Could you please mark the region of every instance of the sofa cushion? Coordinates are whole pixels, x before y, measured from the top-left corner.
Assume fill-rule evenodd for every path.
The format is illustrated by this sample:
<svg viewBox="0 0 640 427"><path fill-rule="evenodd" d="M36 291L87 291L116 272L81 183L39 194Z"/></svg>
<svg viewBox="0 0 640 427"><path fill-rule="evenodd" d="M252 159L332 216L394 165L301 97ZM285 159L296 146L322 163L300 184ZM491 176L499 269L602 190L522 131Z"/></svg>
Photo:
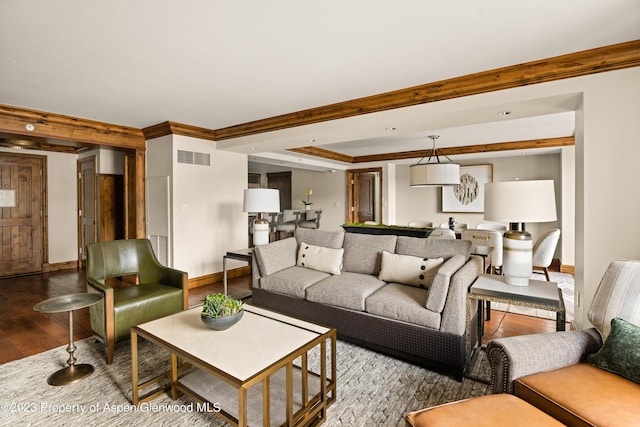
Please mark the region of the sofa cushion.
<svg viewBox="0 0 640 427"><path fill-rule="evenodd" d="M440 265L444 262L444 258L436 258L432 259L412 256L410 255L400 255L391 253L387 251L382 251L381 268L378 278L387 282L392 282L421 287L425 288L429 288Z"/></svg>
<svg viewBox="0 0 640 427"><path fill-rule="evenodd" d="M305 290L310 286L330 276L328 273L302 267L293 266L264 277L260 278L260 287L265 290L283 294L303 299L305 298Z"/></svg>
<svg viewBox="0 0 640 427"><path fill-rule="evenodd" d="M398 254L432 258L443 257L445 260L457 254L464 256L465 260L469 260L472 241L455 239L429 239L404 236L399 236L397 240L397 244L394 252Z"/></svg>
<svg viewBox="0 0 640 427"><path fill-rule="evenodd" d="M365 308L368 313L431 328L436 330L440 328L440 315L429 310L425 307L428 294L427 289L395 283L390 283L375 292L366 299Z"/></svg>
<svg viewBox="0 0 640 427"><path fill-rule="evenodd" d="M344 272L340 275L336 275L330 276L311 286L306 289L306 299L313 302L361 311L365 311L365 302L366 298L385 285L385 282L378 280L376 276L348 272Z"/></svg>
<svg viewBox="0 0 640 427"><path fill-rule="evenodd" d="M514 381L514 394L527 401L567 425L578 426L590 425L595 426L615 425L624 426L638 425L640 418L640 385L617 375L585 363L580 363L551 371L538 373L522 377Z"/></svg>
<svg viewBox="0 0 640 427"><path fill-rule="evenodd" d="M301 241L298 252L298 256L296 265L332 274L340 274L340 270L342 266L342 262L344 250L343 248L329 248L312 245Z"/></svg>
<svg viewBox="0 0 640 427"><path fill-rule="evenodd" d="M620 318L613 318L611 321L611 330L602 347L597 353L589 355L588 362L592 365L608 371L622 376L637 383L640 383L640 327L634 325Z"/></svg>
<svg viewBox="0 0 640 427"><path fill-rule="evenodd" d="M298 245L303 241L312 245L330 248L342 248L345 234L343 230L332 231L313 229L301 228L297 228L295 235Z"/></svg>
<svg viewBox="0 0 640 427"><path fill-rule="evenodd" d="M345 233L344 242L343 246L345 250L343 264L343 271L357 273L373 275L377 276L380 271L382 252L386 251L394 253L397 239L397 235L375 235L351 233Z"/></svg>
<svg viewBox="0 0 640 427"><path fill-rule="evenodd" d="M295 238L291 237L286 239L273 242L266 245L257 245L254 249L254 254L262 276L266 276L276 272L296 265L297 247L297 243Z"/></svg>

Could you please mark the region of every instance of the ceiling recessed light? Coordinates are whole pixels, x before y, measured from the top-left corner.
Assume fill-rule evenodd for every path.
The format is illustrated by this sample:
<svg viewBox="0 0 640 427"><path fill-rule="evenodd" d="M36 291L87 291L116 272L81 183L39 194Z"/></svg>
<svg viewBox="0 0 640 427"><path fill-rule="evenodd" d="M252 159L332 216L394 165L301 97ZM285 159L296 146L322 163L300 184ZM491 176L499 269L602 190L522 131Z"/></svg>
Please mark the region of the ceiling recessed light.
<svg viewBox="0 0 640 427"><path fill-rule="evenodd" d="M251 147L251 151L256 151L257 149L257 147Z"/></svg>
<svg viewBox="0 0 640 427"><path fill-rule="evenodd" d="M311 139L307 139L307 142L310 143L314 143L318 140L312 138Z"/></svg>
<svg viewBox="0 0 640 427"><path fill-rule="evenodd" d="M508 110L504 110L506 111L501 111L497 113L497 115L502 116L506 116L512 114L512 111Z"/></svg>
<svg viewBox="0 0 640 427"><path fill-rule="evenodd" d="M35 130L35 126L32 124L28 124L25 126L26 130L30 131L34 131Z"/></svg>
<svg viewBox="0 0 640 427"><path fill-rule="evenodd" d="M397 130L397 127L389 126L391 127L388 127L384 128L388 131L393 131Z"/></svg>

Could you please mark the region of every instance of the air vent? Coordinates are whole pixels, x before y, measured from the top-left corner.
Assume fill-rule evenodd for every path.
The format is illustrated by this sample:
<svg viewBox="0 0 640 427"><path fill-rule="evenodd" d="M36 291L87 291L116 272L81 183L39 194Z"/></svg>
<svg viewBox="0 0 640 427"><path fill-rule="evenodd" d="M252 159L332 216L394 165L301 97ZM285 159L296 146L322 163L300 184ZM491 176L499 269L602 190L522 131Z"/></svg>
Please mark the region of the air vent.
<svg viewBox="0 0 640 427"><path fill-rule="evenodd" d="M193 152L189 151L182 150L178 150L177 154L178 156L178 163L190 164L210 166L210 154L206 153Z"/></svg>

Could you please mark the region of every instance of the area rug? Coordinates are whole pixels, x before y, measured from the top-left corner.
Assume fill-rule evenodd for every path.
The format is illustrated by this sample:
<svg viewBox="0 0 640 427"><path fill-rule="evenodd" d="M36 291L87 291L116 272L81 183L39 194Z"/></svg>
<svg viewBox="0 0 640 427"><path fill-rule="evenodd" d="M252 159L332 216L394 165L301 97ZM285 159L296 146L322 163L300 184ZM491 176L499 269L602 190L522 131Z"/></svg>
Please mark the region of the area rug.
<svg viewBox="0 0 640 427"><path fill-rule="evenodd" d="M223 426L228 425L214 414L197 409L192 400L185 396L174 401L165 393L137 410L131 404L130 350L128 341L116 345L115 362L111 365L105 364L103 346L90 338L77 342L75 355L79 363L91 363L96 371L84 380L62 387L49 386L46 381L49 375L64 366L68 356L65 346L19 360L0 365L0 400L1 408L0 425L23 426L52 426L71 425L104 426L154 425L181 426ZM465 378L461 383L452 378L339 340L337 346L337 400L328 410L327 426L405 426L404 416L410 411L471 397L488 394L491 387L484 383ZM168 368L169 354L141 338L139 345L141 378L149 378ZM471 368L472 377L488 378L490 370L486 359L482 357Z"/></svg>

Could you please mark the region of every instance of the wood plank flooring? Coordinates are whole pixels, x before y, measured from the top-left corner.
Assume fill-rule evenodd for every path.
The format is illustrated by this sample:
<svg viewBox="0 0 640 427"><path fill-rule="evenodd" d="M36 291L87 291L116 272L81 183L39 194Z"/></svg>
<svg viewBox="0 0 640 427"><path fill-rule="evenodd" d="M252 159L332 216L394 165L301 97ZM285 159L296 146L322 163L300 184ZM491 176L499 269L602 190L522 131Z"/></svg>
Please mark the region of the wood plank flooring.
<svg viewBox="0 0 640 427"><path fill-rule="evenodd" d="M15 360L68 344L68 313L45 314L34 311L33 306L46 299L61 295L86 291L86 285L84 271L76 269L4 279L0 279L0 323L2 332L0 334L0 364ZM492 310L491 321L485 322L485 331L484 342L496 337L555 331L555 321ZM88 309L74 311L74 341L92 336ZM222 281L217 283L193 289L189 293L189 306L199 305L206 294L223 291ZM229 280L229 294L237 294L250 289L250 276L245 276Z"/></svg>

